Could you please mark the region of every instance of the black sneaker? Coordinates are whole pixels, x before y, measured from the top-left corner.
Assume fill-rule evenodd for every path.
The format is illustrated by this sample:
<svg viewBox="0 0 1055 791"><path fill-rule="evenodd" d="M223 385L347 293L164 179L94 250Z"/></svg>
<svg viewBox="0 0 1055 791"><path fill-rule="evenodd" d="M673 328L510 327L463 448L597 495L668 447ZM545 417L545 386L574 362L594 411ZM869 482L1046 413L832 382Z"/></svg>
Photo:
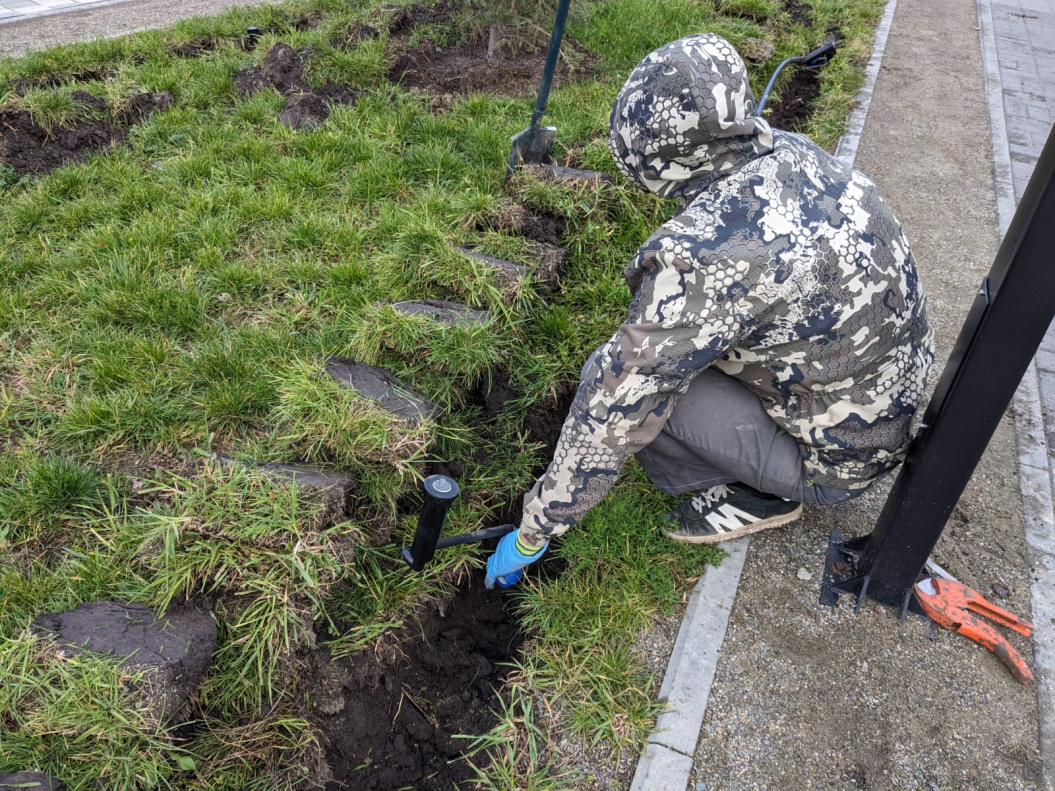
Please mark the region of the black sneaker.
<svg viewBox="0 0 1055 791"><path fill-rule="evenodd" d="M665 515L666 519L676 524L667 530L663 533L671 539L697 544L714 544L792 522L801 515L803 504L760 492L743 484L731 484L712 487L685 501Z"/></svg>

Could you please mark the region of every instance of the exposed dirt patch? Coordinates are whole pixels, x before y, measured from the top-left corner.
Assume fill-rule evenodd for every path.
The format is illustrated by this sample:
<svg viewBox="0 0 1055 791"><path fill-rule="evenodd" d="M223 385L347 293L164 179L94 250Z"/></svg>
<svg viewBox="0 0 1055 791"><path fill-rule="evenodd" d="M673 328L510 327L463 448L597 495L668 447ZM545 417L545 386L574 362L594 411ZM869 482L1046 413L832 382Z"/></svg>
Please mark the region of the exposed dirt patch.
<svg viewBox="0 0 1055 791"><path fill-rule="evenodd" d="M154 112L171 106L172 98L168 91L156 94L137 93L130 98L126 109L111 121L103 120L84 121L69 129L56 129L50 132L39 125L29 111L12 107L0 108L0 161L22 176L42 174L69 162L82 161L93 153L125 140L127 128ZM97 116L107 117L107 109L104 101L83 91L74 91L71 96Z"/></svg>
<svg viewBox="0 0 1055 791"><path fill-rule="evenodd" d="M812 25L814 20L811 4L805 0L784 0L784 8L793 23L801 26L808 27Z"/></svg>
<svg viewBox="0 0 1055 791"><path fill-rule="evenodd" d="M446 791L474 776L472 770L459 758L468 744L454 734L482 734L495 725L491 711L499 706L496 691L511 670L505 666L518 652L522 637L506 609L501 594L485 590L476 579L449 602L425 614L419 623L401 633L398 645L403 655L385 663L366 653L332 662L324 650L313 654L312 676L307 693L319 725L330 741L327 757L335 780L326 785L327 791L350 788L378 791L405 788L427 791Z"/></svg>
<svg viewBox="0 0 1055 791"><path fill-rule="evenodd" d="M547 463L553 456L562 428L578 389L576 383L563 382L554 386L553 391L544 399L529 410L525 416L524 425L528 432L531 441L540 443L544 446Z"/></svg>
<svg viewBox="0 0 1055 791"><path fill-rule="evenodd" d="M410 6L385 6L383 10L392 12L388 24L388 32L394 36L408 33L414 26L422 24L437 24L451 21L458 8L457 0L453 3L448 0L442 0L434 6L427 6L420 3L416 3Z"/></svg>
<svg viewBox="0 0 1055 791"><path fill-rule="evenodd" d="M170 108L174 102L172 95L168 90L155 93L145 93L137 90L129 96L117 119L120 124L130 126L140 122L154 113Z"/></svg>
<svg viewBox="0 0 1055 791"><path fill-rule="evenodd" d="M775 128L787 130L795 130L812 115L812 103L820 93L820 72L816 69L810 69L792 66L793 71L789 82L781 89L780 98L767 102L765 119Z"/></svg>
<svg viewBox="0 0 1055 791"><path fill-rule="evenodd" d="M23 94L29 90L36 88L46 88L57 87L64 84L102 81L113 75L113 70L109 68L100 68L96 69L89 69L76 72L60 72L33 78L24 78L16 80L11 84L12 90L17 94Z"/></svg>
<svg viewBox="0 0 1055 791"><path fill-rule="evenodd" d="M774 97L767 105L766 118L774 128L794 131L812 115L812 104L820 93L820 69L810 69L791 65L785 68L791 70L790 78L781 89L779 99ZM809 3L802 0L785 0L784 9L794 24L809 27L813 24L813 11Z"/></svg>
<svg viewBox="0 0 1055 791"><path fill-rule="evenodd" d="M304 50L295 50L283 41L273 46L260 66L244 69L235 76L235 87L242 96L249 96L266 88L273 88L289 97L279 116L279 122L289 128L299 130L316 128L328 119L332 105L341 105L355 103L363 92L327 81L318 89L312 89L304 78L304 58L308 52Z"/></svg>
<svg viewBox="0 0 1055 791"><path fill-rule="evenodd" d="M393 64L387 74L388 79L405 87L424 89L441 93L466 94L485 91L501 95L517 96L529 94L537 90L545 61L545 51L509 53L503 50L489 57L487 41L479 40L452 47L439 47L431 39L424 39L415 47L398 50ZM583 65L574 72L562 60L554 77L555 87L575 76L580 79L590 73L589 58L583 57ZM566 36L564 47L574 46Z"/></svg>
<svg viewBox="0 0 1055 791"><path fill-rule="evenodd" d="M522 236L540 242L552 245L558 245L565 228L564 218L553 215L543 215L535 214L525 207L509 199L502 199L487 213L482 217L478 227L482 229L491 229Z"/></svg>

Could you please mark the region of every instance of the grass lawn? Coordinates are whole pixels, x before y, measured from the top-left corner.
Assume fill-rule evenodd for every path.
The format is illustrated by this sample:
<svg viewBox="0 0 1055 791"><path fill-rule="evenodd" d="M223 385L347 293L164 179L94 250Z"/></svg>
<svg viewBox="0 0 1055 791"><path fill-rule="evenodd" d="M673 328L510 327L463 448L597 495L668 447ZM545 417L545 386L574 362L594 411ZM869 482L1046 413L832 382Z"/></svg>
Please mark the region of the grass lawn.
<svg viewBox="0 0 1055 791"><path fill-rule="evenodd" d="M0 166L0 529L0 771L46 769L74 789L227 789L311 788L325 745L296 667L320 645L342 658L366 656L431 602L482 581L480 548L445 549L422 575L392 560L414 532L417 482L439 463L456 470L465 492L451 513L446 533L515 520L519 500L548 461L544 441L526 425L566 407L583 361L620 323L630 299L621 271L639 245L674 207L637 192L620 176L607 188L552 183L524 174L504 184L509 138L529 120L534 91L425 92L393 81L392 62L427 38L450 50L489 28L474 5L399 28L382 4L318 0L236 11L132 36L47 50L0 63L0 106L28 112L53 138L82 123L127 123L133 91L171 93L171 104L127 127L127 141L82 162L31 176ZM720 552L669 546L654 528L665 501L631 468L613 496L552 551L563 571L524 584L514 603L528 638L494 730L465 743L481 787L542 789L576 784L550 746L559 727L607 750L639 748L655 713L655 684L632 647L634 635L677 604L687 584ZM548 120L558 126L557 157L572 166L616 173L605 143L610 105L630 69L652 48L695 31L716 31L759 59L750 63L756 96L780 59L814 49L836 30L846 42L820 79L801 130L833 149L861 79L882 0L721 0L608 0L575 4L566 75L550 97ZM147 722L134 705L134 677L111 660L60 658L26 628L35 616L99 599L124 599L160 608L189 599L210 602L220 627L219 646L188 724ZM287 98L271 87L243 96L234 85L240 71L261 64L278 41L299 50L309 88L337 85L360 92L315 129L290 130L276 121ZM408 423L326 377L323 362L335 354L382 366L441 408L433 419ZM511 286L459 245L531 267L539 248L503 221L510 199L554 224L569 255L557 290L528 278ZM254 469L217 464L214 453L257 462L312 462L351 472L358 482L354 518L334 521L312 491L279 484ZM392 300L445 299L489 312L482 324L448 326L394 310ZM485 397L499 380L510 392L494 409ZM265 31L256 49L242 46L248 24ZM789 72L770 103L776 112L794 77ZM560 702L561 716L540 715L540 701ZM512 43L531 26L506 24ZM545 29L552 11L533 9Z"/></svg>

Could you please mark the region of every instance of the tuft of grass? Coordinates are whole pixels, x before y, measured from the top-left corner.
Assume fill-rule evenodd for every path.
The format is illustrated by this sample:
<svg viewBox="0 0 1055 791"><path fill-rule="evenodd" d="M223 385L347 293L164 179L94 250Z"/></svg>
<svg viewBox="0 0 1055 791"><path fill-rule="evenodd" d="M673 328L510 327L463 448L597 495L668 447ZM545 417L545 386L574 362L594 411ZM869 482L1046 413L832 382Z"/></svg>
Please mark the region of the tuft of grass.
<svg viewBox="0 0 1055 791"><path fill-rule="evenodd" d="M314 644L313 621L325 608L324 601L329 587L344 575L355 532L350 526L328 528L318 523L321 506L297 487L277 484L258 471L232 466L227 468L205 467L193 481L175 477L169 484L142 491L160 502L149 511L140 511L121 526L112 526L130 560L150 581L144 590L145 601L164 610L172 600L198 596L223 597L218 609L222 638L214 661L241 680L240 689L216 689L217 699L226 703L244 699L257 706L276 700L280 661L298 648Z"/></svg>
<svg viewBox="0 0 1055 791"><path fill-rule="evenodd" d="M70 89L49 90L43 89L31 89L8 103L30 113L38 125L51 135L60 130L70 129L78 124L101 119L101 113L90 105L74 98Z"/></svg>
<svg viewBox="0 0 1055 791"><path fill-rule="evenodd" d="M74 529L106 502L107 490L112 487L114 481L102 477L97 470L55 455L41 457L30 455L28 459L8 455L0 459L0 546L38 541L57 531Z"/></svg>
<svg viewBox="0 0 1055 791"><path fill-rule="evenodd" d="M562 709L561 725L594 747L603 741L617 748L640 749L660 708L654 697L657 680L647 675L633 647L638 633L648 628L656 614L672 612L685 585L702 572L705 564L718 565L723 554L717 547L679 547L661 535L662 515L674 500L657 493L636 466L623 483L550 551L568 566L558 577L536 579L519 593L519 615L532 637L523 660L524 685L541 691Z"/></svg>
<svg viewBox="0 0 1055 791"><path fill-rule="evenodd" d="M280 403L276 413L283 428L282 440L310 459L329 458L343 465L361 466L365 462L382 462L393 466L402 473L412 473L414 464L424 459L435 429L431 420L409 421L387 411L377 402L341 385L323 372L321 364L313 361L302 361L292 366L277 384Z"/></svg>
<svg viewBox="0 0 1055 791"><path fill-rule="evenodd" d="M26 630L0 643L0 736L0 771L20 771L34 766L62 778L67 789L75 791L97 787L97 782L114 789L154 788L166 783L177 770L184 752L173 744L169 733L159 731L146 710L136 708L136 689L146 682L142 671L132 671L112 659L82 652L71 656L58 651L50 639L38 637Z"/></svg>
<svg viewBox="0 0 1055 791"><path fill-rule="evenodd" d="M488 732L476 737L457 737L471 739L465 751L465 759L477 774L470 782L472 787L485 791L507 791L511 789L526 791L558 791L571 788L581 779L577 773L561 768L558 761L552 757L546 732L537 720L531 691L524 682L510 681L506 684L506 698L500 699L501 709L497 714L499 722Z"/></svg>

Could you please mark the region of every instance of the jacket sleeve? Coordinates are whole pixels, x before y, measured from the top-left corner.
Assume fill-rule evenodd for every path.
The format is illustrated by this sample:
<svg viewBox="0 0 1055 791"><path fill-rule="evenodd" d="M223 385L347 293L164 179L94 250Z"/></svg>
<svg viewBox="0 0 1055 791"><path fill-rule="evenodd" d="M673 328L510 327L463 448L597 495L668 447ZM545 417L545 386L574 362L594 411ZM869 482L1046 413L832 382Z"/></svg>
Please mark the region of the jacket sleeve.
<svg viewBox="0 0 1055 791"><path fill-rule="evenodd" d="M735 264L701 270L662 249L639 257L637 264L642 275L626 320L611 339L596 350L587 364L549 468L525 497L520 531L527 542L538 545L568 530L605 496L612 487L628 457L648 445L661 432L678 396L686 390L694 377L737 342L743 328L732 297L739 267Z"/></svg>

